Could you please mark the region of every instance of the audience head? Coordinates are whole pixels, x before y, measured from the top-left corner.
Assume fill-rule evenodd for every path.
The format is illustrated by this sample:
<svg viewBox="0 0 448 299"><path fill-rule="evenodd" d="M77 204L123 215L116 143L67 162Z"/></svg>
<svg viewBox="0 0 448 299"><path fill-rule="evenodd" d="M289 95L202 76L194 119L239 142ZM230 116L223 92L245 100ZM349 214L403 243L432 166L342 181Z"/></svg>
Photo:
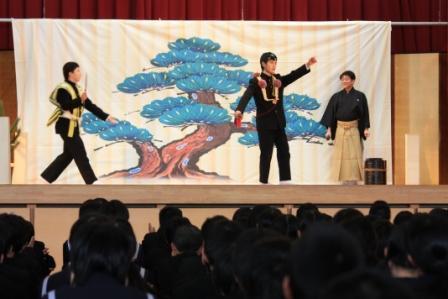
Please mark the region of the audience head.
<svg viewBox="0 0 448 299"><path fill-rule="evenodd" d="M236 282L234 278L234 272L232 266L232 251L235 243L242 231L239 225L227 219L222 219L214 225L209 225L204 236L204 243L202 255L204 264L208 264L211 271L212 278L216 286L219 293L225 296L236 292L237 288Z"/></svg>
<svg viewBox="0 0 448 299"><path fill-rule="evenodd" d="M276 232L268 231L264 229L256 231L247 231L239 236L234 252L234 257L235 273L238 284L247 298L271 299L282 298L282 283L283 279L286 274L287 265L290 249L290 240L284 236L282 236ZM247 239L252 241L250 244Z"/></svg>
<svg viewBox="0 0 448 299"><path fill-rule="evenodd" d="M395 226L392 230L388 242L387 246L386 255L387 262L390 272L393 277L401 278L410 277L416 277L420 275L420 272L410 257L409 249L408 234L409 227L408 223L404 223Z"/></svg>
<svg viewBox="0 0 448 299"><path fill-rule="evenodd" d="M378 239L372 223L369 218L364 216L360 216L346 219L340 223L355 239L357 239L364 253L366 263L370 266L373 266L377 264Z"/></svg>
<svg viewBox="0 0 448 299"><path fill-rule="evenodd" d="M373 226L378 242L377 252L377 256L380 260L384 260L385 256L384 256L387 245L393 226L390 222L391 221L380 218L374 218L370 220Z"/></svg>
<svg viewBox="0 0 448 299"><path fill-rule="evenodd" d="M108 202L106 199L102 198L96 198L94 199L89 199L82 204L79 210L79 218L90 215L105 214L107 209Z"/></svg>
<svg viewBox="0 0 448 299"><path fill-rule="evenodd" d="M362 217L363 215L359 210L352 208L347 208L339 210L335 215L334 214L333 221L336 223L340 223L343 221L353 218L358 217Z"/></svg>
<svg viewBox="0 0 448 299"><path fill-rule="evenodd" d="M173 240L171 244L172 250L172 256L184 253L194 253L198 255L200 254L200 249L203 242L201 232L196 226L190 225L182 225L176 229Z"/></svg>
<svg viewBox="0 0 448 299"><path fill-rule="evenodd" d="M401 211L395 216L394 221L393 220L394 225L399 225L408 221L412 218L413 214L409 211L408 211L404 210L406 211Z"/></svg>
<svg viewBox="0 0 448 299"><path fill-rule="evenodd" d="M232 220L243 228L248 228L249 226L249 218L252 211L253 210L249 207L239 207L241 208L237 209L233 215Z"/></svg>
<svg viewBox="0 0 448 299"><path fill-rule="evenodd" d="M369 216L376 218L387 220L389 221L390 219L391 213L389 205L385 201L381 200L378 200L373 203L369 210Z"/></svg>
<svg viewBox="0 0 448 299"><path fill-rule="evenodd" d="M398 298L403 299L409 299L414 298L410 289L396 280L381 273L363 269L353 271L340 276L331 281L328 286L324 289L318 297L318 299L389 299L394 299Z"/></svg>
<svg viewBox="0 0 448 299"><path fill-rule="evenodd" d="M9 225L3 220L1 218L3 217L0 217L0 264L2 263L8 252L8 243L10 239L11 230Z"/></svg>
<svg viewBox="0 0 448 299"><path fill-rule="evenodd" d="M111 217L128 221L129 219L129 212L127 207L120 201L115 199L108 201L107 208L107 214Z"/></svg>
<svg viewBox="0 0 448 299"><path fill-rule="evenodd" d="M296 298L314 298L322 288L332 279L338 276L363 266L364 263L362 250L357 240L349 233L338 225L320 223L312 226L306 232L293 246L289 263L289 277L285 279L284 288L284 294L287 299Z"/></svg>
<svg viewBox="0 0 448 299"><path fill-rule="evenodd" d="M5 239L6 254L5 257L12 257L20 253L26 246L31 246L34 239L34 228L31 223L20 216L12 214L0 214L0 224L8 229L9 233Z"/></svg>
<svg viewBox="0 0 448 299"><path fill-rule="evenodd" d="M171 206L166 206L162 208L159 213L159 224L161 228L166 226L173 218L180 218L183 216L182 212L179 208Z"/></svg>
<svg viewBox="0 0 448 299"><path fill-rule="evenodd" d="M175 217L177 218L172 218L166 225L164 228L167 244L171 244L172 243L177 229L182 226L187 225L191 225L191 224L188 218L184 217Z"/></svg>
<svg viewBox="0 0 448 299"><path fill-rule="evenodd" d="M296 216L300 221L300 219L305 213L309 214L313 214L317 216L319 214L319 210L317 206L311 203L305 203L301 205L300 205L296 212Z"/></svg>
<svg viewBox="0 0 448 299"><path fill-rule="evenodd" d="M269 210L271 207L268 205L257 205L253 207L249 216L248 225L249 223L249 228L252 228L256 227L259 220L259 215L262 214L265 210Z"/></svg>
<svg viewBox="0 0 448 299"><path fill-rule="evenodd" d="M289 238L293 239L297 239L299 236L299 222L296 216L292 215L288 214L290 215L285 215L286 219L286 234Z"/></svg>
<svg viewBox="0 0 448 299"><path fill-rule="evenodd" d="M93 218L89 221L85 221L77 230L72 237L71 252L70 256L71 264L71 268L74 275L74 285L84 285L94 274L101 274L111 276L124 285L126 281L132 259L135 254L136 246L136 240L130 224L126 221L103 216L98 216Z"/></svg>
<svg viewBox="0 0 448 299"><path fill-rule="evenodd" d="M448 219L448 211L447 209L439 208L435 208L431 210L429 214L432 216L436 217L445 218L443 219Z"/></svg>
<svg viewBox="0 0 448 299"><path fill-rule="evenodd" d="M409 252L415 265L425 274L448 278L448 219L425 214L421 214L413 217L409 222L408 232Z"/></svg>

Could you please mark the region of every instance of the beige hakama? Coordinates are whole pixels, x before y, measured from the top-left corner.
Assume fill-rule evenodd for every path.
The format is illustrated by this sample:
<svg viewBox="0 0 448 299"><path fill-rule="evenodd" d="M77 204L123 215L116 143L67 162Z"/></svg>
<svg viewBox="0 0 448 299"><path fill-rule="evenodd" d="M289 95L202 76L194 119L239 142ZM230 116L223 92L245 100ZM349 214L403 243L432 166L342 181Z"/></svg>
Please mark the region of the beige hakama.
<svg viewBox="0 0 448 299"><path fill-rule="evenodd" d="M332 177L339 181L359 181L363 180L363 166L362 159L363 153L362 144L358 127L358 120L347 122L337 121L337 126L336 135L334 141L334 150L332 164Z"/></svg>

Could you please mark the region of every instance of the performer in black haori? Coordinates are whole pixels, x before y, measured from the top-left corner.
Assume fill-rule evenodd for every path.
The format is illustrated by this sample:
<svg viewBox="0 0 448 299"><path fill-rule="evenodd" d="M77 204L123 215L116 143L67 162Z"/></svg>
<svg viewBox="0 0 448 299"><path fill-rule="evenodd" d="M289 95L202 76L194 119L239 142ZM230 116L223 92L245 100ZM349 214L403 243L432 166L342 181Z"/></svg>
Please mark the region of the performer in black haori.
<svg viewBox="0 0 448 299"><path fill-rule="evenodd" d="M353 86L357 76L351 71L346 71L339 75L343 89L332 96L322 118L321 123L327 127L326 139L334 139L334 149L332 163L332 178L345 184L355 184L363 179L363 153L362 138L364 140L370 136L369 130L370 126L368 105L366 97L363 92L356 90Z"/></svg>
<svg viewBox="0 0 448 299"><path fill-rule="evenodd" d="M117 124L117 120L104 112L91 101L86 94L86 90L82 90L78 83L81 79L82 75L79 66L76 62L67 62L63 67L64 82L59 84L53 91L50 96L50 101L57 107L48 121L47 125L51 125L55 122L56 133L60 135L64 142L63 151L43 172L40 176L50 183L54 182L69 164L74 160L86 184L91 184L97 180L88 158L84 145L79 133L79 120L84 108L91 112L99 118Z"/></svg>
<svg viewBox="0 0 448 299"><path fill-rule="evenodd" d="M277 62L276 54L269 52L261 54L260 61L262 72L261 74L254 74L254 78L250 80L250 82L237 107L235 113L235 118L241 118L244 111L250 99L254 97L257 109L256 116L256 126L258 134L260 152L259 181L264 184L268 184L270 165L274 144L277 149L277 157L281 184L291 180L290 161L289 145L285 131L286 122L283 105L283 92L284 88L306 74L310 72L310 67L318 61L314 57L310 58L307 63L303 65L289 74L284 76L275 73Z"/></svg>

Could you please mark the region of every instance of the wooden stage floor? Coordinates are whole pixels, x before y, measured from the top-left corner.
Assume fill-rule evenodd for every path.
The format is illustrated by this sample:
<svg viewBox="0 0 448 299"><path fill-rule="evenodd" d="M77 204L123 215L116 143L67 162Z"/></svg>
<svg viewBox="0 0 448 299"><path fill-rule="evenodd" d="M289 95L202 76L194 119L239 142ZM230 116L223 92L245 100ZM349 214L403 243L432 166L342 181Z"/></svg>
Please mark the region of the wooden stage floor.
<svg viewBox="0 0 448 299"><path fill-rule="evenodd" d="M185 205L248 205L259 204L292 205L308 202L324 205L362 205L371 204L374 200L382 199L394 205L448 205L448 185L430 186L396 186L392 185L380 186L365 185L353 186L327 185L89 185L0 185L0 205L77 205L90 198L101 197L109 199L119 199L129 205L166 205L170 204Z"/></svg>

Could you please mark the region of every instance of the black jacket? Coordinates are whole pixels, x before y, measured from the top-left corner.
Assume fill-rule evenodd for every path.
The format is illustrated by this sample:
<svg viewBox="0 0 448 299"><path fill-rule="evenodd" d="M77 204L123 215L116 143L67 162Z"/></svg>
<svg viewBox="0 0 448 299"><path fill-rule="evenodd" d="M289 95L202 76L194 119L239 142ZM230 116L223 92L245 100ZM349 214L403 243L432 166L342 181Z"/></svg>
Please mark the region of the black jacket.
<svg viewBox="0 0 448 299"><path fill-rule="evenodd" d="M257 110L256 125L258 130L272 130L286 127L286 122L283 105L283 94L284 88L306 74L307 74L311 71L303 64L301 67L284 76L276 73L275 77L282 82L278 95L279 101L276 105L269 101L265 101L263 97L262 91L258 84L257 78L251 79L248 86L239 103L236 110L243 112L251 98L254 97ZM273 98L274 92L272 86L272 82L273 78L263 73L262 72L261 77L267 84L266 91L268 98Z"/></svg>
<svg viewBox="0 0 448 299"><path fill-rule="evenodd" d="M320 122L323 125L328 128L329 126L331 129L331 138L334 139L336 135L337 121L338 121L337 117L338 111L343 105L343 100L347 95L346 90L341 90L333 95L330 100ZM370 128L369 112L367 100L365 94L360 91L353 89L348 93L349 98L356 99L356 117L355 117L358 121L358 127L361 138L365 140L364 131L366 128ZM353 107L347 107L349 109L353 109ZM341 109L347 109L346 107Z"/></svg>
<svg viewBox="0 0 448 299"><path fill-rule="evenodd" d="M75 91L77 95L77 99L73 100L70 94L65 89L61 88L58 90L56 98L61 107L62 110L73 112L74 109L82 106L89 111L102 120L106 120L109 115L102 110L97 106L89 99L86 99L83 105L75 83L69 81L65 81L72 86ZM68 135L70 120L65 118L60 117L57 121L55 127L56 133L66 137ZM74 134L79 134L79 121L77 126L75 128Z"/></svg>
<svg viewBox="0 0 448 299"><path fill-rule="evenodd" d="M136 289L129 287L125 287L113 278L105 274L97 273L92 276L85 285L74 287L64 287L57 290L49 293L43 298L47 299L50 298L52 292L54 292L56 299L96 299L100 298L117 299L127 298L128 299L148 299L149 295Z"/></svg>

